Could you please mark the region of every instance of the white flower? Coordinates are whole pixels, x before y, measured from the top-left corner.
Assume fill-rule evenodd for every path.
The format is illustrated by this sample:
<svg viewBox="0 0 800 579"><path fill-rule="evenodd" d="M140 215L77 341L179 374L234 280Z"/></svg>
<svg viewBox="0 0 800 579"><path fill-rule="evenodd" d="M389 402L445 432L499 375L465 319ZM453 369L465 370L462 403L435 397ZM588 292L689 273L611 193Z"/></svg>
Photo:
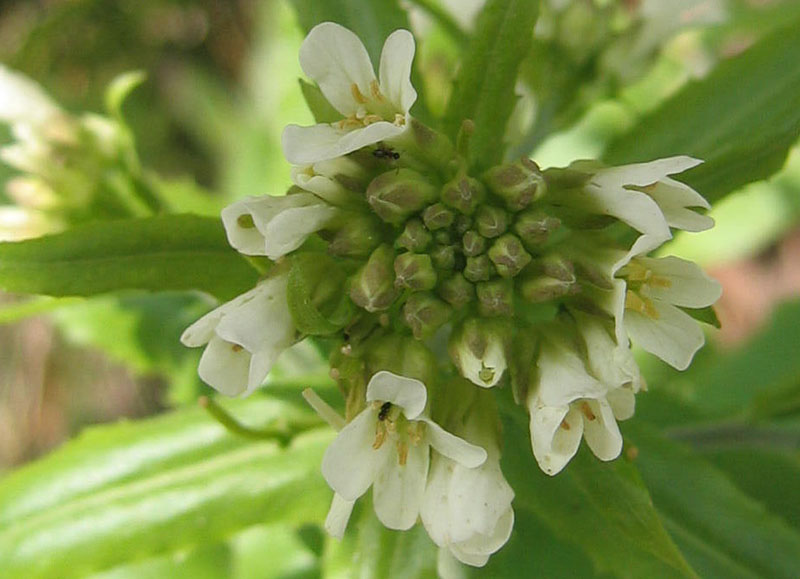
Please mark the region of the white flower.
<svg viewBox="0 0 800 579"><path fill-rule="evenodd" d="M449 346L451 358L461 374L473 383L484 388L494 387L501 379L507 367L504 339L500 330L485 319L470 318L451 335Z"/></svg>
<svg viewBox="0 0 800 579"><path fill-rule="evenodd" d="M63 112L35 82L25 76L0 65L0 121L13 126L20 125L27 125L35 128L44 131L50 123L63 116Z"/></svg>
<svg viewBox="0 0 800 579"><path fill-rule="evenodd" d="M240 252L247 255L264 255L274 260L293 251L302 245L309 235L324 228L338 215L339 211L310 193L300 193L279 197L268 196L256 197L247 197L228 206L221 213L229 243Z"/></svg>
<svg viewBox="0 0 800 579"><path fill-rule="evenodd" d="M199 364L198 373L203 380L221 393L231 396L247 396L263 383L273 364L281 352L293 344L295 337L295 327L286 302L287 275L283 274L263 281L253 289L211 311L185 330L181 338L183 344L190 347L206 346Z"/></svg>
<svg viewBox="0 0 800 579"><path fill-rule="evenodd" d="M381 370L371 378L366 392L367 407L342 429L323 457L322 474L336 494L326 526L336 536L342 536L353 503L372 486L374 509L379 520L388 528L402 530L410 528L417 520L425 489L428 473L431 447L443 455L469 468L477 467L486 460L486 451L445 431L423 414L427 401L426 387L422 382Z"/></svg>
<svg viewBox="0 0 800 579"><path fill-rule="evenodd" d="M608 332L599 325L583 329L579 322L579 328L586 352L586 360L578 352L578 343L571 343L565 336L550 335L543 339L537 365L539 373L538 386L529 393L527 404L530 415L530 430L533 453L541 469L551 476L561 471L576 453L583 436L594 454L601 460L608 461L618 457L622 448L622 438L615 420L629 418L633 412L633 395L640 383L637 369L634 373L625 359L625 347L620 348Z"/></svg>
<svg viewBox="0 0 800 579"><path fill-rule="evenodd" d="M696 352L704 343L704 335L696 320L676 306L691 308L703 308L711 305L719 299L722 291L720 284L706 275L696 264L671 256L663 258L640 257L633 260L618 273L627 283L624 305L624 327L634 342L679 370L687 368Z"/></svg>
<svg viewBox="0 0 800 579"><path fill-rule="evenodd" d="M303 189L311 192L327 202L337 206L352 203L354 199L354 191L364 191L367 185L366 180L366 173L363 167L348 157L339 157L319 162L308 165L293 166L291 172L291 178L294 184ZM363 203L363 193L359 198Z"/></svg>
<svg viewBox="0 0 800 579"><path fill-rule="evenodd" d="M434 454L421 512L422 521L431 539L441 548L447 549L458 560L471 566L484 566L492 554L501 548L509 539L514 523L514 513L511 503L515 495L502 473L500 467L500 451L497 433L497 415L492 399L478 399L463 421L464 427L458 431L464 438L487 450L487 460L477 468L469 468L445 456Z"/></svg>
<svg viewBox="0 0 800 579"><path fill-rule="evenodd" d="M367 51L357 36L349 30L335 23L326 22L316 26L309 32L300 49L300 63L305 74L315 81L330 104L344 117L334 124L319 124L309 127L290 125L284 130L282 141L285 157L292 164L308 164L345 155L366 146L396 137L404 131L409 118L409 111L418 96L409 79L415 50L414 37L407 30L397 30L388 37L383 47L378 80L375 76Z"/></svg>

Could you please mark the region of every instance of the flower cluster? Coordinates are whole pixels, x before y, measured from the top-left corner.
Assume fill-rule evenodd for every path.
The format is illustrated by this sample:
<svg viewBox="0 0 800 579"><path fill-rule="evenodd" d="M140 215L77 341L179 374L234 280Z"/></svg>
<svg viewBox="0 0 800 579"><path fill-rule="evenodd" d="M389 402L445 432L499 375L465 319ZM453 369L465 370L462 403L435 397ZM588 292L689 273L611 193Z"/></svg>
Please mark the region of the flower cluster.
<svg viewBox="0 0 800 579"><path fill-rule="evenodd" d="M342 117L334 123L287 127L282 138L285 155L293 165L293 186L284 197L246 198L223 210L222 217L230 244L245 255L267 257L272 265L259 286L211 312L185 331L183 342L190 346L207 345L199 367L201 378L226 395L246 395L262 384L279 353L307 335L332 340L331 375L346 396L344 418L308 390L305 398L339 434L323 458L322 472L335 494L325 528L341 537L354 504L371 487L376 516L390 529L408 529L420 520L443 554L479 567L508 540L513 524L513 492L500 470L501 440L495 392L508 383L529 414L532 452L544 473L557 475L576 453L582 438L598 458L609 461L620 455L623 441L616 422L633 416L635 394L646 386L631 352L631 341L682 370L703 343L703 332L687 310L709 307L720 295L720 287L695 265L674 257L653 258L646 255L672 237L672 229L702 231L714 223L696 210L709 207L695 191L670 177L700 163L686 156L609 169L591 161L543 171L527 157L472 174L464 156L446 137L408 114L417 94L409 81L414 41L407 31L396 31L385 42L377 78L362 44L353 33L331 22L312 29L299 52L302 68Z"/></svg>

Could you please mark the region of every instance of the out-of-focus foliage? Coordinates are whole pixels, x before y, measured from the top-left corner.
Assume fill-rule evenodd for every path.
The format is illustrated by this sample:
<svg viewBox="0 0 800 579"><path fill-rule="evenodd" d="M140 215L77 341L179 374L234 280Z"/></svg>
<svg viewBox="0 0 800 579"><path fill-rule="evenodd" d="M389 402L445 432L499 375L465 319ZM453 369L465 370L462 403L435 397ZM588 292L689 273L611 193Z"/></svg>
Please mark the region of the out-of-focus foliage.
<svg viewBox="0 0 800 579"><path fill-rule="evenodd" d="M800 224L797 154L783 164L800 131L800 4L789 0L491 1L472 19L466 1L376 1L74 0L45 3L5 2L0 13L0 61L40 81L67 111L104 111L104 86L127 70L143 70L147 79L120 106L162 215L112 223L96 212L85 217L90 223L41 239L0 246L0 285L9 290L58 296L97 296L84 301L43 299L1 306L0 321L11 322L48 309L69 340L99 347L138 374L158 374L169 383L166 399L177 407L163 417L91 428L51 454L0 478L0 575L12 577L428 577L435 573L436 551L420 527L408 533L389 532L377 523L369 504L359 504L344 542L324 537L320 527L331 495L319 473L320 457L332 435L300 401L299 389L314 383L332 404L337 397L321 374L325 366L315 346L287 351L262 394L224 408L253 429L267 429L274 435L259 442L227 432L201 409L184 407L204 391L195 378L197 354L177 345L181 330L211 306L208 297L180 290L198 289L223 300L248 288L262 271L230 250L213 218L225 204L244 195L283 194L291 181L278 144L283 124L310 121L314 86L298 86L297 48L304 33L323 19L340 22L358 33L375 59L387 34L399 26L412 27L420 40L414 84L423 94L412 112L427 122L459 132L450 119L473 115L483 131L489 118L506 130L474 134L475 156L530 155L544 166L593 155L618 164L674 154L693 154L708 161L688 178L715 203L716 232L681 237L665 252L696 256L707 267L762 251ZM503 467L517 492L515 535L484 569L468 571L478 577L797 577L800 568L800 310L796 298L778 309L761 332L735 348L711 342L685 373L642 358L650 392L640 395L636 417L623 428L627 448L616 463L601 464L583 453L555 479L541 474L531 456L524 415L507 405ZM0 180L14 175L2 165Z"/></svg>

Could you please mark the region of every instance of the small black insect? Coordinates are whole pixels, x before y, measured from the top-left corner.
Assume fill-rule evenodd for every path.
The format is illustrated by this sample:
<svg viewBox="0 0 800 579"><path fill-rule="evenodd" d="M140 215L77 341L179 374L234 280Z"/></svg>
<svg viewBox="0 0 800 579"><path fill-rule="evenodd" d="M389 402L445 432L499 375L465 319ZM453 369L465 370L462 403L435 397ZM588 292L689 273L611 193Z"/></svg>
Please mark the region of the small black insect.
<svg viewBox="0 0 800 579"><path fill-rule="evenodd" d="M378 421L384 421L387 417L389 412L392 406L392 402L384 402L380 408L378 415Z"/></svg>
<svg viewBox="0 0 800 579"><path fill-rule="evenodd" d="M387 159L398 160L401 155L392 148L382 144L379 144L376 149L372 153L375 158L382 159Z"/></svg>

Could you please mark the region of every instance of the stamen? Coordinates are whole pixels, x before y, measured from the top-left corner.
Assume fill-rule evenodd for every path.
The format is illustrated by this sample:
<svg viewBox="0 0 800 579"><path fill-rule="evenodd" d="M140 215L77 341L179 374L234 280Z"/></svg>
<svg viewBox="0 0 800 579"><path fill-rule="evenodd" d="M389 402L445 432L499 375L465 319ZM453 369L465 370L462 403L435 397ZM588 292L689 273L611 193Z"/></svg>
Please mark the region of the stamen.
<svg viewBox="0 0 800 579"><path fill-rule="evenodd" d="M373 449L378 450L383 444L385 440L386 436L386 430L380 422L376 429L376 434L372 446Z"/></svg>
<svg viewBox="0 0 800 579"><path fill-rule="evenodd" d="M648 283L651 287L668 288L672 286L672 280L666 277L652 275L649 280Z"/></svg>
<svg viewBox="0 0 800 579"><path fill-rule="evenodd" d="M374 123L383 121L382 117L376 114L369 114L364 116L363 121L364 125L369 125Z"/></svg>
<svg viewBox="0 0 800 579"><path fill-rule="evenodd" d="M562 420L560 427L561 428L567 431L571 430L571 426L570 425L567 421L566 419Z"/></svg>
<svg viewBox="0 0 800 579"><path fill-rule="evenodd" d="M399 466L405 466L408 456L408 445L403 441L398 441L397 443L398 461Z"/></svg>
<svg viewBox="0 0 800 579"><path fill-rule="evenodd" d="M583 413L587 420L592 421L596 420L596 416L593 412L588 402L584 401L580 406L581 413Z"/></svg>
<svg viewBox="0 0 800 579"><path fill-rule="evenodd" d="M361 92L357 84L353 83L351 86L351 93L355 101L361 104L367 104L368 100Z"/></svg>
<svg viewBox="0 0 800 579"><path fill-rule="evenodd" d="M242 346L238 344L232 344L231 348L233 352L238 353L242 351L244 349L243 346Z"/></svg>
<svg viewBox="0 0 800 579"><path fill-rule="evenodd" d="M381 94L380 87L378 80L373 80L370 84L370 91L373 98L377 100L381 101L385 100L385 96Z"/></svg>

